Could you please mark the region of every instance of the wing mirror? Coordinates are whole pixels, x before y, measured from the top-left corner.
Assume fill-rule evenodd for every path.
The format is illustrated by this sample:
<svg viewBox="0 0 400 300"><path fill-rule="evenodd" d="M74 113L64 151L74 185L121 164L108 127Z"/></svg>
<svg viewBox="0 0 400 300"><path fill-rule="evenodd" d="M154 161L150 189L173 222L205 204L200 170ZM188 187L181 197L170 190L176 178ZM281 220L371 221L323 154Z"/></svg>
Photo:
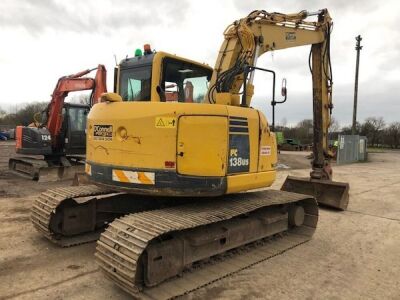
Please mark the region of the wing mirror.
<svg viewBox="0 0 400 300"><path fill-rule="evenodd" d="M286 88L287 82L286 78L283 78L282 83L281 91L281 95L286 99L287 95L287 86Z"/></svg>

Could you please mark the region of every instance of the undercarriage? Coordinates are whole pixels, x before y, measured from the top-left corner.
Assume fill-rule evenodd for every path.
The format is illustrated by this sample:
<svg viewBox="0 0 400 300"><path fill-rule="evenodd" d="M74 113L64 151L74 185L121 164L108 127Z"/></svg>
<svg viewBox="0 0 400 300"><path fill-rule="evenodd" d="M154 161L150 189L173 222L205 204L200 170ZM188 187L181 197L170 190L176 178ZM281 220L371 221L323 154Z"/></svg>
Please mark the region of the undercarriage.
<svg viewBox="0 0 400 300"><path fill-rule="evenodd" d="M41 194L32 207L32 220L36 228L52 241L64 247L68 247L98 239L96 253L98 263L107 276L129 293L137 297L170 298L187 293L195 289L283 252L309 240L314 233L318 220L318 207L314 198L299 194L274 190L234 194L211 198L176 198L131 195L126 193L116 192L92 185L52 189Z"/></svg>

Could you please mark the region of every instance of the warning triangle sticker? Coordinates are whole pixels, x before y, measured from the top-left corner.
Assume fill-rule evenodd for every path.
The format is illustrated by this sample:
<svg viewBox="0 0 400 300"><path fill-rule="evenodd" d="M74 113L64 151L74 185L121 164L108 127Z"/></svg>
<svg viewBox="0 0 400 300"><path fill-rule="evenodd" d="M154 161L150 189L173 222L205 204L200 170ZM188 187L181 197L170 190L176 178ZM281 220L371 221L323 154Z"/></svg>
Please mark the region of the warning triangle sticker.
<svg viewBox="0 0 400 300"><path fill-rule="evenodd" d="M165 127L165 125L162 119L160 118L158 121L156 126L161 127Z"/></svg>

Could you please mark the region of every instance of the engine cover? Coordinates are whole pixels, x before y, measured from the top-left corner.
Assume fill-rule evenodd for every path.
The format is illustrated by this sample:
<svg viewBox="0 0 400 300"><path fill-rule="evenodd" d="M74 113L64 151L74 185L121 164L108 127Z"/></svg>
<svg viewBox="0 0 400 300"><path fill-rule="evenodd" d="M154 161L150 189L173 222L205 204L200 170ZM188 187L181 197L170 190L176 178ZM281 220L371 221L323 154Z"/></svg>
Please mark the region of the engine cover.
<svg viewBox="0 0 400 300"><path fill-rule="evenodd" d="M35 155L48 155L52 154L51 137L50 133L47 128L39 128L33 127L17 126L16 131L16 151L18 154Z"/></svg>

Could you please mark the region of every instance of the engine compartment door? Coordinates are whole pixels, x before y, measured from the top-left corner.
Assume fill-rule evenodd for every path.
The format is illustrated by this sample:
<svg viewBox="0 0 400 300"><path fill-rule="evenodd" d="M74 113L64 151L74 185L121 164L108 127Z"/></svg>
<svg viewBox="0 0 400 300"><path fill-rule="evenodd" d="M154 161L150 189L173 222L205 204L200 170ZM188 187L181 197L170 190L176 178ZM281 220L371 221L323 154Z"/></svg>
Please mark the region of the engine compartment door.
<svg viewBox="0 0 400 300"><path fill-rule="evenodd" d="M206 176L225 176L227 167L228 124L227 117L223 116L206 116L180 116L178 123L177 148L177 172L183 175Z"/></svg>

